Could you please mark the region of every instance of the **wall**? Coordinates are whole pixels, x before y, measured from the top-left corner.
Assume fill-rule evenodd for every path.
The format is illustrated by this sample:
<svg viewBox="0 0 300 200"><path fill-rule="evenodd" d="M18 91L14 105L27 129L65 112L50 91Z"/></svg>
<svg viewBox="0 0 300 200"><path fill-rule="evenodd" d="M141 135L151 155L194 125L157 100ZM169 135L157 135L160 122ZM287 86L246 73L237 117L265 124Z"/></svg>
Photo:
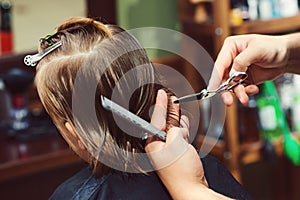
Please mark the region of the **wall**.
<svg viewBox="0 0 300 200"><path fill-rule="evenodd" d="M65 20L73 16L86 16L87 11L86 6L86 0L11 0L12 6L12 26L14 38L14 52L16 53L32 51L36 50L40 38L52 33L53 33L58 24Z"/></svg>
<svg viewBox="0 0 300 200"><path fill-rule="evenodd" d="M136 28L145 27L159 27L166 28L178 31L180 29L179 24L177 0L140 0L116 0L117 14L117 23L123 28L127 30ZM153 45L161 41L157 38L159 38L159 33L154 34L146 33L148 34L141 33L135 36L138 40L151 41ZM151 58L156 58L166 56L166 52L160 51L156 49L147 49L148 56ZM179 44L178 38L171 38L174 40L174 44Z"/></svg>

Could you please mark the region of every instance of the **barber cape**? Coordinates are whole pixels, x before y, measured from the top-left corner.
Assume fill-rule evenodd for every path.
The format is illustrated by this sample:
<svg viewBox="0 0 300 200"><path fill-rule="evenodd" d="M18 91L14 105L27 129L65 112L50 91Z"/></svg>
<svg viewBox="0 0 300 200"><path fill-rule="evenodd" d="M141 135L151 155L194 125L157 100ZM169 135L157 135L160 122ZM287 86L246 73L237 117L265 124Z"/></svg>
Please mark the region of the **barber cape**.
<svg viewBox="0 0 300 200"><path fill-rule="evenodd" d="M91 167L87 167L68 179L57 188L50 198L50 200L127 200L165 200L172 199L167 190L155 172L149 173L148 175L142 174L131 174L114 170L110 173L99 178L95 178ZM211 189L226 196L236 199L247 200L253 199L249 194L233 177L228 170L224 167L222 163L213 157L208 155L204 158L201 158L206 178Z"/></svg>

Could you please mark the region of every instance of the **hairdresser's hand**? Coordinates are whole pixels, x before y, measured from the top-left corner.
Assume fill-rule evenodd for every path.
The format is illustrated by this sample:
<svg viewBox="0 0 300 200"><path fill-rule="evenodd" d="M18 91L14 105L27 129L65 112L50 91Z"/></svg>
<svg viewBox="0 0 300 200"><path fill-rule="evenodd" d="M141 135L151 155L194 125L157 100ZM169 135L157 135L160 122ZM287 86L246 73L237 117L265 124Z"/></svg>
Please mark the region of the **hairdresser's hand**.
<svg viewBox="0 0 300 200"><path fill-rule="evenodd" d="M208 199L227 199L227 198L209 189L204 174L203 166L198 154L193 146L188 143L188 121L186 117L181 117L181 127L172 127L167 133L167 137L166 142L161 141L154 138L149 140L145 150L148 154L160 178L174 199L197 199L201 198ZM167 126L166 122L167 112L167 95L163 90L159 90L157 96L156 103L152 117L151 123L162 130L165 130ZM177 103L172 105L173 114L177 113L179 117L179 107Z"/></svg>
<svg viewBox="0 0 300 200"><path fill-rule="evenodd" d="M254 94L258 92L258 88L256 85L265 81L274 79L286 72L286 68L288 61L288 56L289 44L286 36L271 36L250 34L252 35L241 35L228 37L225 41L216 61L209 83L209 89L213 89L219 86L223 82L235 71L247 71L249 77L246 82L249 85L245 87L241 85L235 88L234 92L241 103L246 104L248 101L248 95ZM223 100L226 105L231 105L233 101L232 95L228 92L222 95Z"/></svg>

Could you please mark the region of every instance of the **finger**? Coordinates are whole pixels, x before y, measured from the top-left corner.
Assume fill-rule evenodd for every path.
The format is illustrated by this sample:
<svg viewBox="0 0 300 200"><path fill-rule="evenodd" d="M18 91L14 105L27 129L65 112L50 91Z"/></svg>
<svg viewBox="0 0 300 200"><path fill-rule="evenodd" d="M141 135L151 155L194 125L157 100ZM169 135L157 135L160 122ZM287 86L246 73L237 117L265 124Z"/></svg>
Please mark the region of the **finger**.
<svg viewBox="0 0 300 200"><path fill-rule="evenodd" d="M168 132L168 137L166 141L166 145L167 145L171 144L174 140L183 139L187 142L188 142L189 136L189 132L187 128L184 128L175 127L171 128Z"/></svg>
<svg viewBox="0 0 300 200"><path fill-rule="evenodd" d="M249 99L247 93L246 94L245 87L243 85L239 85L234 88L234 92L236 96L239 100L241 103L241 104L245 105L247 104Z"/></svg>
<svg viewBox="0 0 300 200"><path fill-rule="evenodd" d="M185 141L189 143L189 130L186 128L181 128L181 133L183 137L184 140L185 138Z"/></svg>
<svg viewBox="0 0 300 200"><path fill-rule="evenodd" d="M245 90L248 95L253 95L258 93L259 91L259 90L258 86L254 85L249 85L245 87Z"/></svg>
<svg viewBox="0 0 300 200"><path fill-rule="evenodd" d="M182 115L180 119L180 127L189 129L189 120L187 116L186 115Z"/></svg>
<svg viewBox="0 0 300 200"><path fill-rule="evenodd" d="M235 71L242 72L246 72L249 66L254 63L261 59L261 52L257 50L257 46L256 48L252 46L249 46L241 52L234 58L232 66L232 70L231 70L230 74L234 73Z"/></svg>
<svg viewBox="0 0 300 200"><path fill-rule="evenodd" d="M166 92L163 90L159 90L157 94L156 101L152 115L151 120L151 124L160 129L161 130L165 130L166 128L166 122L167 108L168 98Z"/></svg>
<svg viewBox="0 0 300 200"><path fill-rule="evenodd" d="M145 146L145 149L146 153L156 152L161 150L164 149L165 145L165 142L164 142L160 140L155 140L149 139L151 140L147 140L147 142ZM151 137L154 138L156 137Z"/></svg>
<svg viewBox="0 0 300 200"><path fill-rule="evenodd" d="M228 106L232 105L233 103L233 97L231 93L229 92L225 92L221 94L222 99L225 105Z"/></svg>
<svg viewBox="0 0 300 200"><path fill-rule="evenodd" d="M182 128L174 127L173 127L169 129L167 138L166 143L162 142L161 140L155 139L157 137L152 137L148 139L146 145L145 149L147 153L162 150L164 147L165 149L165 144L169 144L176 138L182 138L186 141L189 142L189 129L188 131L189 125L189 121L187 117L188 116L182 115L180 121Z"/></svg>
<svg viewBox="0 0 300 200"><path fill-rule="evenodd" d="M186 128L182 128L181 131L182 129L182 134L184 139L189 143L189 130Z"/></svg>
<svg viewBox="0 0 300 200"><path fill-rule="evenodd" d="M230 37L225 40L225 41L217 57L212 73L208 86L208 90L211 90L216 88L221 84L223 80L227 79L229 75L230 74L225 72L229 72L229 71L234 58L237 56L238 52L235 43L235 42L232 38L234 37Z"/></svg>
<svg viewBox="0 0 300 200"><path fill-rule="evenodd" d="M172 103L178 98L174 96L171 96L169 101L167 102L169 103L167 113L167 118L166 131L173 127L177 127L181 125L179 123L180 121L180 109L179 104Z"/></svg>
<svg viewBox="0 0 300 200"><path fill-rule="evenodd" d="M228 79L229 75L229 73L230 67L229 69L230 63L228 67L225 63L219 64L218 65L217 60L212 71L211 76L208 85L207 89L209 90L213 90L219 87L224 81Z"/></svg>
<svg viewBox="0 0 300 200"><path fill-rule="evenodd" d="M183 115L182 114L180 121L180 127L186 130L187 133L184 137L184 138L188 143L189 141L189 120L187 116Z"/></svg>
<svg viewBox="0 0 300 200"><path fill-rule="evenodd" d="M146 151L152 163L156 170L162 169L168 166L169 166L181 157L190 147L189 143L184 139L186 136L188 131L185 129L177 127L172 127L168 132L166 143L161 142L157 141L151 143L146 146Z"/></svg>

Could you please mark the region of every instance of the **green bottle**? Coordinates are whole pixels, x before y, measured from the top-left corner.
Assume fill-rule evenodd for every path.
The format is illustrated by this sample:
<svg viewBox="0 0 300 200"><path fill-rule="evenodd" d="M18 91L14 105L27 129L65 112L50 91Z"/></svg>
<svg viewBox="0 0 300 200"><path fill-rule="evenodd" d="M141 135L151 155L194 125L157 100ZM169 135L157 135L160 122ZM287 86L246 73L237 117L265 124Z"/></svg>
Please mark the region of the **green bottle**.
<svg viewBox="0 0 300 200"><path fill-rule="evenodd" d="M267 81L261 85L259 97L258 95L257 100L257 104L259 111L259 116L261 128L262 137L272 142L274 142L274 140L280 139L285 131L290 132L288 127L285 126L287 125L284 114L281 108L278 94L275 85L272 81Z"/></svg>
<svg viewBox="0 0 300 200"><path fill-rule="evenodd" d="M262 137L267 140L271 142L275 142L277 140L283 139L283 151L285 155L292 163L296 165L300 165L300 145L296 138L292 136L291 132L288 125L285 115L281 107L279 97L275 85L271 80L262 84L260 94L257 99L257 105L259 109L259 116L261 127Z"/></svg>

